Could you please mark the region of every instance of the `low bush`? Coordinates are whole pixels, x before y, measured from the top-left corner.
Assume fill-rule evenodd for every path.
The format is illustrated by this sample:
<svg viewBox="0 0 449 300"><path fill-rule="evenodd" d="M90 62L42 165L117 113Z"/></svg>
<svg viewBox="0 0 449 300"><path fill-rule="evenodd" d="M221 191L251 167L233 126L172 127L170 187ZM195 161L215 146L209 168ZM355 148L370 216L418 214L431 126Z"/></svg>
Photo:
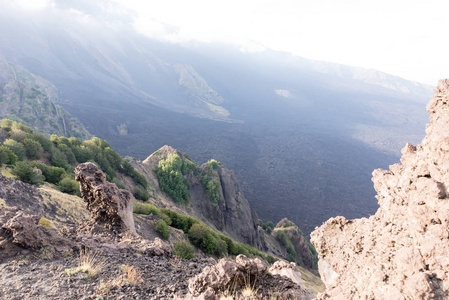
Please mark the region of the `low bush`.
<svg viewBox="0 0 449 300"><path fill-rule="evenodd" d="M194 252L194 248L190 243L186 242L176 242L174 246L174 254L179 257L183 259L187 259L187 260L191 259L195 257Z"/></svg>
<svg viewBox="0 0 449 300"><path fill-rule="evenodd" d="M39 185L43 183L43 176L37 171L31 167L29 163L24 161L21 161L17 162L14 168L11 173L16 176L18 177L18 179L22 181L30 184Z"/></svg>
<svg viewBox="0 0 449 300"><path fill-rule="evenodd" d="M162 238L166 240L170 237L170 231L166 222L162 219L159 219L155 227L155 230L160 233Z"/></svg>
<svg viewBox="0 0 449 300"><path fill-rule="evenodd" d="M151 215L149 214L155 215L159 215L161 214L160 210L153 205L149 203L144 203L136 200L134 203L133 213L145 215Z"/></svg>

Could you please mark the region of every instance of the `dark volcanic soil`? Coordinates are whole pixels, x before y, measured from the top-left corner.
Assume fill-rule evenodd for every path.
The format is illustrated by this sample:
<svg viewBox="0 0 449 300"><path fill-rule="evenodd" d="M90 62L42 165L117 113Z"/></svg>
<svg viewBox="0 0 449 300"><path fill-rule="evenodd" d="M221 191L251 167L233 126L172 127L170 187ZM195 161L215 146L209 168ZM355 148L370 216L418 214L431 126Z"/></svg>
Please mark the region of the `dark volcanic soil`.
<svg viewBox="0 0 449 300"><path fill-rule="evenodd" d="M170 259L157 256L138 256L134 254L127 254L110 256L100 255L99 258L107 262L101 273L91 279L86 273L80 272L69 277L64 270L77 267L79 263L79 256L56 259L44 259L35 254L28 254L5 262L0 265L0 299L16 300L23 299L175 299L187 294L188 280L200 272L205 266L215 264L215 259L202 259L195 258L189 261L174 258ZM140 282L133 284L127 283L127 273L123 271L125 265L135 267L142 272Z"/></svg>

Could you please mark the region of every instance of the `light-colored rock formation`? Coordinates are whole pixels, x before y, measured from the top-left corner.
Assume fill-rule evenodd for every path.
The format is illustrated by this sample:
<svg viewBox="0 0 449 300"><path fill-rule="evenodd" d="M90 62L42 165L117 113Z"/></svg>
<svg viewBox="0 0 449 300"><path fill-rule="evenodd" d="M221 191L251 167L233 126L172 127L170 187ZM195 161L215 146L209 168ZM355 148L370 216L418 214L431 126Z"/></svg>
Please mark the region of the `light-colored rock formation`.
<svg viewBox="0 0 449 300"><path fill-rule="evenodd" d="M230 292L234 299L245 299L241 293L242 289L251 288L254 293L253 297L259 298L268 297L272 297L275 292L281 299L307 300L311 298L310 294L299 284L288 275L288 271L284 274L272 274L268 272L267 266L260 258L250 259L243 255L238 255L234 261L224 259L220 259L216 265L204 268L202 272L189 280L189 293L185 299L216 299L220 296L226 296ZM279 263L275 269L281 273L283 268L291 269L286 262L287 267ZM294 279L298 279L297 275Z"/></svg>
<svg viewBox="0 0 449 300"><path fill-rule="evenodd" d="M449 299L449 201L448 197L449 185L449 80L441 80L434 90L435 94L427 107L431 119L426 129L426 136L418 147L407 143L402 152L401 164L390 165L390 170L374 170L372 179L376 190L379 208L375 215L368 218L348 220L342 217L331 218L311 234L311 240L320 255L319 269L327 290L317 299Z"/></svg>
<svg viewBox="0 0 449 300"><path fill-rule="evenodd" d="M83 199L87 205L87 210L91 213L92 225L99 225L116 232L130 231L134 236L136 233L133 216L134 197L126 190L119 189L115 184L107 182L104 173L93 163L87 162L77 166L75 170L76 180L80 182L80 188Z"/></svg>

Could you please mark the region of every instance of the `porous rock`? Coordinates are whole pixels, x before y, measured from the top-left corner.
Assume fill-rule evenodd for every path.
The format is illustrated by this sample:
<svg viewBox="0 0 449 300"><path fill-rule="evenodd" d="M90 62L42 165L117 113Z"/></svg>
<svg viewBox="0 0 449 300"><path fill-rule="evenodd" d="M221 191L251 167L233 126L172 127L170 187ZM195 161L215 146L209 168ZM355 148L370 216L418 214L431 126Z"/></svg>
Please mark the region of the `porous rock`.
<svg viewBox="0 0 449 300"><path fill-rule="evenodd" d="M377 196L379 207L375 215L368 218L347 220L343 217L331 218L311 234L311 240L320 256L319 269L327 290L318 296L318 299L449 299L449 201L447 193L449 185L449 80L441 80L434 90L435 95L427 106L431 122L426 126L426 136L421 143L415 147L408 143L402 151L401 164L392 165L389 170L378 169L373 172L373 181Z"/></svg>
<svg viewBox="0 0 449 300"><path fill-rule="evenodd" d="M267 273L267 266L260 258L250 259L243 255L238 255L234 261L226 259L220 259L216 265L205 267L201 273L189 280L189 292L185 299L213 299L233 290L235 299L240 299L239 292L246 287L252 287L256 291L258 297L271 297L275 292L283 299L311 299L311 295L299 285L286 276Z"/></svg>
<svg viewBox="0 0 449 300"><path fill-rule="evenodd" d="M91 217L91 225L98 225L118 233L128 231L136 236L133 214L134 197L126 190L119 189L114 183L107 182L104 174L94 163L86 162L78 165L75 170L76 180L80 182L80 188L83 199L87 205L87 209L90 213Z"/></svg>
<svg viewBox="0 0 449 300"><path fill-rule="evenodd" d="M45 247L51 247L54 251L61 252L67 251L72 248L75 244L67 238L61 236L55 229L46 227L38 224L41 217L33 215L26 215L22 211L15 207L2 209L0 213L0 247L2 255L0 257L3 258L17 254L19 250L24 249L38 250Z"/></svg>
<svg viewBox="0 0 449 300"><path fill-rule="evenodd" d="M276 274L290 278L290 279L303 289L304 289L304 287L302 281L302 276L295 263L292 262L290 263L287 262L282 260L278 260L269 268L269 272L274 275Z"/></svg>

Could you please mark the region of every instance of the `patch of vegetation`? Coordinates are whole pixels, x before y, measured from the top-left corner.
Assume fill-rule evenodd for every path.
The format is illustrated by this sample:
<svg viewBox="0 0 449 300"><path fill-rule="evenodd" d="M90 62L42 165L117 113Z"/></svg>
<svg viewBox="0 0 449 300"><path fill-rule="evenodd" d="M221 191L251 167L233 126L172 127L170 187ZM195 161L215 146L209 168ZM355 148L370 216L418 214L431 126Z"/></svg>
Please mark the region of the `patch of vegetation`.
<svg viewBox="0 0 449 300"><path fill-rule="evenodd" d="M20 161L18 162L17 162L12 171L13 175L17 176L18 179L22 181L30 184L39 185L43 184L44 178L40 172L36 171L28 162L24 161Z"/></svg>
<svg viewBox="0 0 449 300"><path fill-rule="evenodd" d="M162 219L159 219L155 227L155 230L160 233L162 238L166 240L169 239L170 235L170 231L166 222Z"/></svg>
<svg viewBox="0 0 449 300"><path fill-rule="evenodd" d="M0 147L0 165L6 164L13 169L12 173L25 182L38 185L44 180L57 186L59 190L70 194L79 195L79 183L74 180L74 168L77 164L89 161L96 163L106 175L107 180L111 181L120 182L117 178L117 172L131 177L136 183L135 196L139 199L148 199L149 195L147 191L148 185L144 176L137 172L131 164L120 157L110 146L107 142L95 137L87 141L81 141L74 137L69 138L53 135L49 139L41 133L35 132L26 125L7 119L1 119L0 128L7 137Z"/></svg>
<svg viewBox="0 0 449 300"><path fill-rule="evenodd" d="M213 204L214 206L218 206L218 201L224 201L221 196L220 191L220 180L217 169L220 163L213 159L204 164L207 166L203 166L203 170L201 175L202 179L201 181L203 186L208 192L209 199Z"/></svg>
<svg viewBox="0 0 449 300"><path fill-rule="evenodd" d="M41 217L38 223L40 225L50 228L52 227L51 222L51 221L44 217Z"/></svg>
<svg viewBox="0 0 449 300"><path fill-rule="evenodd" d="M189 260L195 257L194 250L194 248L190 243L186 242L176 242L174 246L174 254L180 258Z"/></svg>
<svg viewBox="0 0 449 300"><path fill-rule="evenodd" d="M189 186L187 182L183 177L182 170L183 162L179 156L175 154L171 154L166 158L161 158L157 167L156 172L159 182L162 191L163 191L172 198L175 202L180 203L187 204L190 199L189 190Z"/></svg>
<svg viewBox="0 0 449 300"><path fill-rule="evenodd" d="M287 251L287 255L286 259L291 262L296 262L297 253L296 252L291 241L286 232L282 230L278 230L277 232L276 230L276 238L280 243L286 247Z"/></svg>
<svg viewBox="0 0 449 300"><path fill-rule="evenodd" d="M259 219L259 223L262 228L270 235L273 230L275 226L273 222L272 221L268 221L264 223L261 219Z"/></svg>
<svg viewBox="0 0 449 300"><path fill-rule="evenodd" d="M161 214L160 210L153 205L149 203L145 203L136 200L134 203L134 205L133 212L137 214L150 215L150 214L155 215L159 215Z"/></svg>

